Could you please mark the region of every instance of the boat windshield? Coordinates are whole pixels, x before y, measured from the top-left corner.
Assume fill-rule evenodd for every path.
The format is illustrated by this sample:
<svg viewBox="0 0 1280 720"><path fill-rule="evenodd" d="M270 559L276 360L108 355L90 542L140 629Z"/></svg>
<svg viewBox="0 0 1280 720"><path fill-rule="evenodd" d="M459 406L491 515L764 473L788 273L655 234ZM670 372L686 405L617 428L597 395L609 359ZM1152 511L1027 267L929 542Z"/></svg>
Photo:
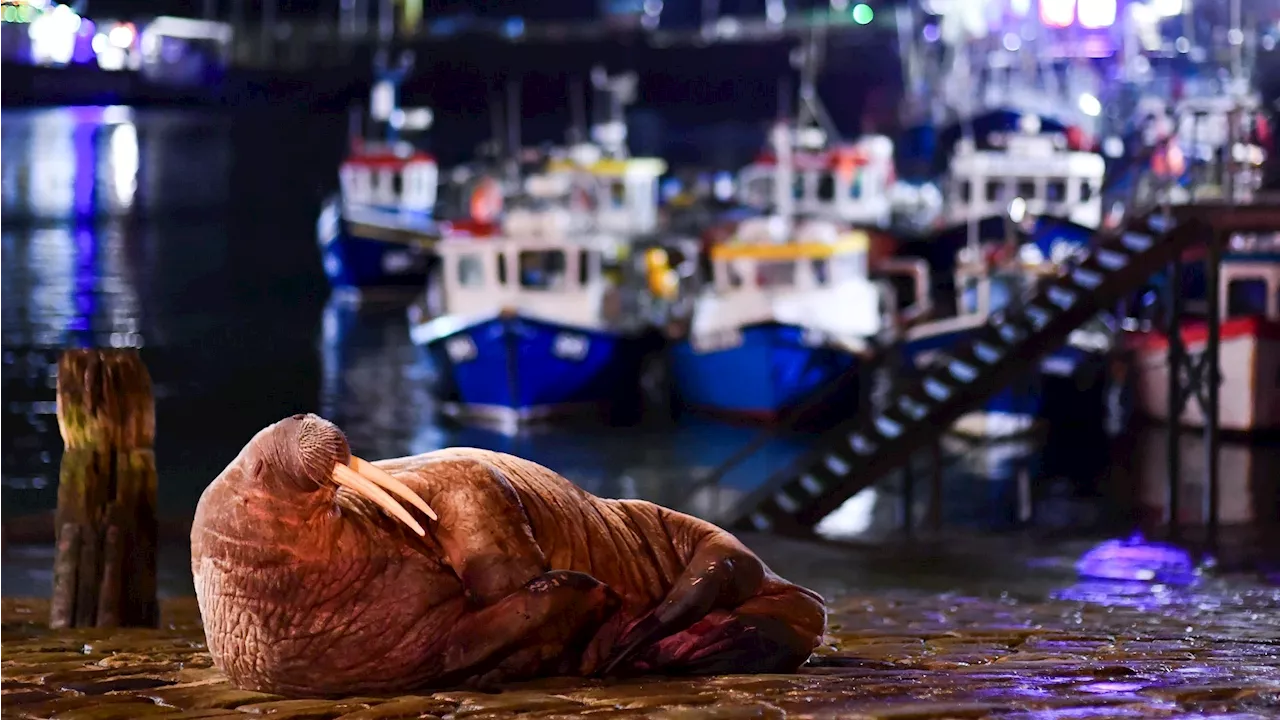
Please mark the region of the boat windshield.
<svg viewBox="0 0 1280 720"><path fill-rule="evenodd" d="M561 250L526 250L519 253L519 278L521 287L526 289L547 290L557 290L565 288L567 264L565 253Z"/></svg>
<svg viewBox="0 0 1280 720"><path fill-rule="evenodd" d="M1227 304L1226 313L1228 317L1258 316L1266 318L1268 309L1269 290L1267 281L1260 277L1241 277L1230 281L1227 286ZM1280 302L1280 287L1275 291L1278 295L1276 302Z"/></svg>
<svg viewBox="0 0 1280 720"><path fill-rule="evenodd" d="M997 273L985 278L987 288L983 289L983 282L978 278L971 277L965 282L960 310L960 314L973 314L980 312L980 293L987 293L987 308L989 312L995 312L1009 305L1021 292L1023 285L1023 277L1014 273Z"/></svg>

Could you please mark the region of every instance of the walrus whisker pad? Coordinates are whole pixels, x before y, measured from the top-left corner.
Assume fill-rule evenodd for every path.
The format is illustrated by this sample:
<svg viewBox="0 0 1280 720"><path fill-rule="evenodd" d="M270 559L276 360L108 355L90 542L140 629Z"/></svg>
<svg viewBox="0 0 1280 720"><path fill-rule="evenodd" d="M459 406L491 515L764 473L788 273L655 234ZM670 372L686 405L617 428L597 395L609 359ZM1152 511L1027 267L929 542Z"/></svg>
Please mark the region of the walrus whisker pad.
<svg viewBox="0 0 1280 720"><path fill-rule="evenodd" d="M349 489L358 495L380 506L396 519L401 521L420 536L425 536L425 532L421 525L411 516L407 510L371 479L366 477L352 468L336 462L332 477L335 483ZM399 483L392 478L391 483ZM404 493L410 492L406 487Z"/></svg>

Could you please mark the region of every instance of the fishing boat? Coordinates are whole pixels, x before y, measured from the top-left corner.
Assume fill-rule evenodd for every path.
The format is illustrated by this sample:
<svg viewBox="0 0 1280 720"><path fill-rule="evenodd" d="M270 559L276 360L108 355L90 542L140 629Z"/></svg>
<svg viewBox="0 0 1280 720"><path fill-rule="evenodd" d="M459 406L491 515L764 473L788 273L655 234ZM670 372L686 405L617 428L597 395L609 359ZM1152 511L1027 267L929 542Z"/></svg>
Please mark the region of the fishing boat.
<svg viewBox="0 0 1280 720"><path fill-rule="evenodd" d="M647 341L643 325L622 313L619 289L603 272L604 257L615 250L616 240L606 235L570 232L571 214L563 207L549 206L532 209L514 208L506 212L498 235L445 237L437 246L442 265L440 283L445 314L412 324L412 342L425 348L436 368L436 391L446 414L496 425L511 432L530 422L583 412L613 409L635 391Z"/></svg>
<svg viewBox="0 0 1280 720"><path fill-rule="evenodd" d="M1244 433L1280 430L1280 234L1233 236L1228 251L1223 255L1218 287L1209 289L1218 293L1220 327L1219 367L1221 378L1219 393L1219 425L1223 430ZM1168 420L1170 404L1168 392L1168 335L1160 329L1152 328L1132 333L1128 340L1134 352L1138 407L1143 414L1154 420ZM1202 319L1185 320L1180 328L1182 346L1193 357L1207 352L1208 324ZM1206 419L1199 404L1192 399L1184 408L1178 419L1183 426L1202 427Z"/></svg>
<svg viewBox="0 0 1280 720"><path fill-rule="evenodd" d="M1078 228L1072 233L1077 243L1097 230L1102 224L1102 200L1101 191L1106 165L1101 154L1085 151L1070 140L1067 130L1046 130L1041 116L1024 113L1014 131L992 131L983 138L961 137L956 143L942 187L944 198L938 231L926 241L924 253L929 257L933 271L947 275L958 251L967 244L1002 241L1009 230L1007 210L1016 199L1021 208L1019 223L1030 226L1022 230L1029 235L1050 236L1041 252L1052 253L1052 235L1064 228Z"/></svg>
<svg viewBox="0 0 1280 720"><path fill-rule="evenodd" d="M864 231L840 231L833 222L807 220L789 232L782 217L744 220L732 240L709 249L710 278L694 300L686 337L676 339L670 348L672 378L680 404L686 407L742 419L774 421L818 390L855 371L869 338L880 332L885 316L880 290L867 275L868 238Z"/></svg>
<svg viewBox="0 0 1280 720"><path fill-rule="evenodd" d="M437 199L438 170L435 158L401 137L402 132L426 130L432 122L429 108L400 109L396 95L405 67L379 80L372 91L370 117L386 125L386 137L375 141L355 136L339 171L340 191L324 202L317 223L317 239L325 273L335 293L357 297L389 293L413 293L424 288L434 264L432 247L441 233L432 213Z"/></svg>
<svg viewBox="0 0 1280 720"><path fill-rule="evenodd" d="M896 179L893 160L893 143L887 136L869 134L850 143L828 144L822 134L806 140L818 128L801 128L787 136L793 144L789 158L780 158L777 142L738 173L738 199L745 206L762 210L777 209L790 204L797 215L827 219L855 227L887 228L891 218L891 193ZM779 171L783 163L791 165Z"/></svg>

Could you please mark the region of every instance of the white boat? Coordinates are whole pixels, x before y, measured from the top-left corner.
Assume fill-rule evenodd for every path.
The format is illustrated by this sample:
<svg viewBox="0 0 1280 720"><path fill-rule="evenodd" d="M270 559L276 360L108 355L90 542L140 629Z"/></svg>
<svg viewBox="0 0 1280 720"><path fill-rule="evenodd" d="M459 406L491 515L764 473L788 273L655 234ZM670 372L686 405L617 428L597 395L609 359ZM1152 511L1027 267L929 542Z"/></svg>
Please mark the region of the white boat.
<svg viewBox="0 0 1280 720"><path fill-rule="evenodd" d="M1232 239L1232 248L1222 257L1219 287L1206 289L1217 292L1220 311L1220 350L1219 427L1226 431L1247 432L1280 429L1280 233L1267 236L1239 236ZM1168 335L1159 329L1133 333L1128 340L1135 355L1138 406L1146 417L1165 421L1169 416L1168 373ZM1184 348L1193 357L1207 350L1207 323L1202 319L1192 319L1182 322L1181 337ZM1204 427L1205 415L1193 397L1182 411L1178 421L1186 427Z"/></svg>
<svg viewBox="0 0 1280 720"><path fill-rule="evenodd" d="M1062 219L1090 229L1098 229L1102 220L1102 184L1106 164L1101 154L1069 149L1066 134L1042 132L1039 115L1022 115L1017 132L990 132L982 142L962 137L955 146L944 185L944 201L941 221L942 227L953 227L1005 215L1011 201L1019 197L1025 205L1025 214L1031 218L1048 217Z"/></svg>
<svg viewBox="0 0 1280 720"><path fill-rule="evenodd" d="M851 143L828 145L823 138L807 139L816 128L807 128L786 134L786 142L791 143L789 159L781 155L776 132L770 149L738 173L738 200L745 205L765 211L769 209L785 214L788 206L799 216L826 219L857 227L887 227L891 219L892 204L891 199L896 179L894 165L892 140L882 135L867 135Z"/></svg>

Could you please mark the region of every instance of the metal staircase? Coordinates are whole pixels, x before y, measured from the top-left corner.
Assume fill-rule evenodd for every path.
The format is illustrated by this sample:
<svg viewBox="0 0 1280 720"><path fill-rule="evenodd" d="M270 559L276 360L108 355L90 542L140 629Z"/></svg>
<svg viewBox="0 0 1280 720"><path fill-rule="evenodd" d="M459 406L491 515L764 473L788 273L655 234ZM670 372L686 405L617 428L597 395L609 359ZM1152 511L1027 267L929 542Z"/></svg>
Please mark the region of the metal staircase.
<svg viewBox="0 0 1280 720"><path fill-rule="evenodd" d="M993 314L972 340L899 389L878 412L861 414L825 433L812 451L747 497L721 523L735 529L804 534L851 497L905 464L919 451L931 448L955 421L1031 369L1047 354L1062 346L1070 332L1103 311L1189 249L1210 239L1214 228L1194 215L1175 223L1169 216L1153 214L1130 223L1120 231L1101 235L1089 254L1063 274L1040 282L1018 304Z"/></svg>

